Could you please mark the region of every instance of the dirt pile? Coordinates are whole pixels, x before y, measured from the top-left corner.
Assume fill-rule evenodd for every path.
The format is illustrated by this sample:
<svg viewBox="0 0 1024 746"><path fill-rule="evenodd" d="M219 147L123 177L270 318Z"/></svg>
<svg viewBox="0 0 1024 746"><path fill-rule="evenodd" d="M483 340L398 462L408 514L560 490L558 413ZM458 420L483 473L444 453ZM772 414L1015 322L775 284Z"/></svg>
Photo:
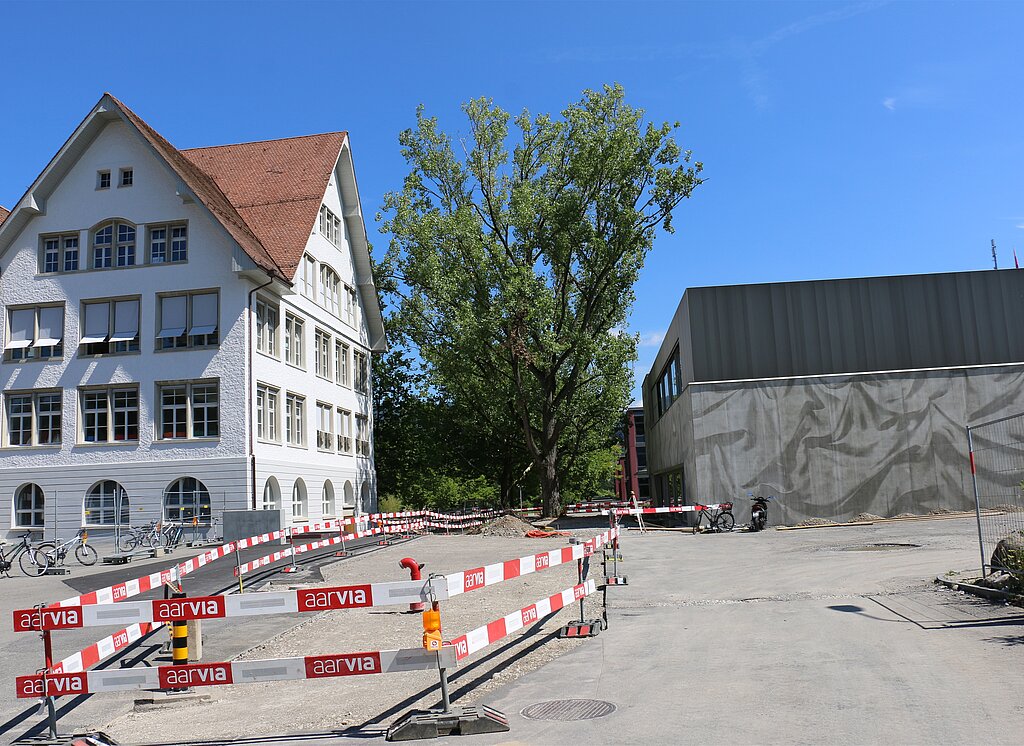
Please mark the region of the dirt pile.
<svg viewBox="0 0 1024 746"><path fill-rule="evenodd" d="M916 514L912 513L902 513L893 517L898 519L909 518L915 518L920 517Z"/></svg>
<svg viewBox="0 0 1024 746"><path fill-rule="evenodd" d="M985 508L985 510L991 510L1009 512L1024 512L1024 505L1004 504L997 505L990 508Z"/></svg>
<svg viewBox="0 0 1024 746"><path fill-rule="evenodd" d="M800 527L819 526L832 525L836 525L836 522L828 519L818 518L810 518L795 524Z"/></svg>
<svg viewBox="0 0 1024 746"><path fill-rule="evenodd" d="M859 514L851 520L854 522L866 522L879 520L883 520L882 516L874 514L868 512L864 512Z"/></svg>
<svg viewBox="0 0 1024 746"><path fill-rule="evenodd" d="M483 526L475 527L473 532L485 536L508 537L522 537L529 531L533 529L532 526L514 515L505 515L485 523Z"/></svg>

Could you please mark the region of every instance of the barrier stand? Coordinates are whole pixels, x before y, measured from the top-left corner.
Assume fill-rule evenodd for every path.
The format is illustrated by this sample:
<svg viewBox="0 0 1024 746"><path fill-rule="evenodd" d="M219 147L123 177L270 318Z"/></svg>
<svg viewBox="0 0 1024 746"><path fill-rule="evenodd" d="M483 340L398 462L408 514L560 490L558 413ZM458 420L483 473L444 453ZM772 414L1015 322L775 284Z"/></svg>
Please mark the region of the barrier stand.
<svg viewBox="0 0 1024 746"><path fill-rule="evenodd" d="M401 741L430 739L451 735L472 735L510 731L508 720L503 714L487 707L465 706L451 707L447 669L442 652L454 650L451 646L444 643L442 637L439 604L435 597L433 580L442 576L431 574L428 580L430 608L423 612L423 646L425 650L435 652L440 680L441 710L411 711L397 721L389 729L386 737L388 741Z"/></svg>
<svg viewBox="0 0 1024 746"><path fill-rule="evenodd" d="M45 707L49 738L56 742L58 738L56 709L53 696L49 694L47 683L48 674L53 665L51 633L49 629L44 629L42 619L42 609L48 604L42 603L35 606L38 611L39 628L44 650L44 667L41 673L43 678L41 706L40 711Z"/></svg>
<svg viewBox="0 0 1024 746"><path fill-rule="evenodd" d="M240 552L240 547L239 542L236 541L234 547L234 551L236 563L235 574L238 579L239 594L244 594L244 588L243 579L241 571Z"/></svg>
<svg viewBox="0 0 1024 746"><path fill-rule="evenodd" d="M290 565L282 569L282 573L294 573L298 572L300 568L297 566L295 558L294 531L293 527L289 532L289 544L291 548L290 559Z"/></svg>
<svg viewBox="0 0 1024 746"><path fill-rule="evenodd" d="M624 575L619 575L617 563L622 560L619 550L618 536L616 535L609 544L606 544L604 548L602 565L604 577L605 608L607 607L606 598L606 588L610 585L628 585L628 578ZM610 522L613 529L618 525L618 517L613 511L610 516ZM612 572L609 576L607 565L609 547L611 551ZM607 616L605 611L605 621L607 624Z"/></svg>
<svg viewBox="0 0 1024 746"><path fill-rule="evenodd" d="M339 537L341 542L342 548L334 553L334 557L347 557L351 555L351 552L346 547L345 530L346 520L339 520ZM358 525L356 525L356 529L358 530Z"/></svg>
<svg viewBox="0 0 1024 746"><path fill-rule="evenodd" d="M592 637L598 635L606 625L606 613L602 618L585 620L585 598L581 596L579 600L580 608L580 617L578 621L568 623L559 630L558 638L569 638ZM581 541L575 537L570 539L570 544L584 544L584 556L577 560L578 582L581 586L585 583L589 568L589 559L594 550L594 546Z"/></svg>

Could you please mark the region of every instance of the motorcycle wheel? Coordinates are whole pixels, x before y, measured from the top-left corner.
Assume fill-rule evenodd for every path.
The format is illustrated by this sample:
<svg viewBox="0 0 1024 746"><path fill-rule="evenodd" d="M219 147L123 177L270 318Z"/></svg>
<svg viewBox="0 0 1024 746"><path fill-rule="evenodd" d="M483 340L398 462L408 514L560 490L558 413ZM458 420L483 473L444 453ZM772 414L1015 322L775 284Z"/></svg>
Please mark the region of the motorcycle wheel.
<svg viewBox="0 0 1024 746"><path fill-rule="evenodd" d="M96 550L92 547L86 544L81 544L75 548L75 559L85 566L90 566L95 564L98 556Z"/></svg>

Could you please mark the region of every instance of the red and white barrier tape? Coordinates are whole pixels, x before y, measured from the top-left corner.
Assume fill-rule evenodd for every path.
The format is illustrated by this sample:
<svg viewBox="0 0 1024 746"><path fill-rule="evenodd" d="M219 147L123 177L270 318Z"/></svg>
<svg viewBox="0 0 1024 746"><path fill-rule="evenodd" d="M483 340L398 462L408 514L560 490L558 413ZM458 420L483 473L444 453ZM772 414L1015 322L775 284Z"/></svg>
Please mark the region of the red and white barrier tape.
<svg viewBox="0 0 1024 746"><path fill-rule="evenodd" d="M40 674L16 677L17 698L38 698L44 696L73 695L139 689L172 689L194 687L406 672L417 670L436 670L440 666L453 669L457 664L454 649L446 648L439 652L430 652L420 648L376 651L262 660L207 663L174 666L142 667L69 673L48 674L45 678Z"/></svg>
<svg viewBox="0 0 1024 746"><path fill-rule="evenodd" d="M451 641L451 646L455 648L456 657L459 661L518 630L536 623L547 615L564 607L596 591L596 583L594 579L589 579L583 583L566 589L473 630Z"/></svg>
<svg viewBox="0 0 1024 746"><path fill-rule="evenodd" d="M83 671L97 664L105 658L126 647L162 625L158 624L143 623L132 625L94 643L57 663L48 670L52 673L74 673Z"/></svg>
<svg viewBox="0 0 1024 746"><path fill-rule="evenodd" d="M641 508L617 509L613 511L604 511L604 514L614 513L616 515L628 515L664 513L698 512L711 509L719 509L723 507L723 504L700 505L671 506L651 508Z"/></svg>
<svg viewBox="0 0 1024 746"><path fill-rule="evenodd" d="M593 554L601 546L612 541L620 536L620 529L614 527L584 542L563 547L553 550L446 575L448 596L453 596L513 579L520 576L577 560Z"/></svg>
<svg viewBox="0 0 1024 746"><path fill-rule="evenodd" d="M436 577L432 580L406 581L230 595L135 601L65 608L23 609L14 611L14 631L19 632L64 629L120 624L196 619L206 619L396 605L441 600L590 556L601 546L619 536L619 529L611 529L584 542L538 554ZM338 537L306 545L305 552L315 545L323 546L340 542ZM278 554L291 553L292 547Z"/></svg>

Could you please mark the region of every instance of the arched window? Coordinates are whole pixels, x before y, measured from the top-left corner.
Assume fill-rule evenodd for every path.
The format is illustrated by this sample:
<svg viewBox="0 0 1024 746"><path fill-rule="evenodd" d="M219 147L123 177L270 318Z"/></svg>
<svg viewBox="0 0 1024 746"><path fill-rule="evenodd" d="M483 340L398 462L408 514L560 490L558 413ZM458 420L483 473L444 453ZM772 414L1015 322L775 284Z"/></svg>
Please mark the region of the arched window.
<svg viewBox="0 0 1024 746"><path fill-rule="evenodd" d="M279 485L275 477L271 476L266 481L263 493L263 500L262 509L267 510L279 510L281 494Z"/></svg>
<svg viewBox="0 0 1024 746"><path fill-rule="evenodd" d="M92 269L136 266L136 230L135 226L125 221L113 220L100 225L95 228L92 235Z"/></svg>
<svg viewBox="0 0 1024 746"><path fill-rule="evenodd" d="M206 486L200 481L191 477L183 477L171 483L166 489L164 495L164 519L170 521L190 521L196 517L203 522L209 522L211 518L211 498Z"/></svg>
<svg viewBox="0 0 1024 746"><path fill-rule="evenodd" d="M15 500L15 518L16 526L20 528L40 528L44 526L44 494L42 490L37 484L30 483L24 485L17 490Z"/></svg>
<svg viewBox="0 0 1024 746"><path fill-rule="evenodd" d="M346 481L343 490L343 495L344 505L346 509L355 509L355 498L353 485L351 481Z"/></svg>
<svg viewBox="0 0 1024 746"><path fill-rule="evenodd" d="M364 482L361 487L360 491L359 508L359 512L371 511L372 507L370 497L370 490L368 482Z"/></svg>
<svg viewBox="0 0 1024 746"><path fill-rule="evenodd" d="M336 272L329 266L321 263L320 270L319 297L319 304L324 308L328 310L336 316L340 316L340 279Z"/></svg>
<svg viewBox="0 0 1024 746"><path fill-rule="evenodd" d="M125 525L130 523L128 494L120 484L112 480L104 480L91 487L86 496L84 505L85 513L85 523L95 525L114 525L118 523Z"/></svg>
<svg viewBox="0 0 1024 746"><path fill-rule="evenodd" d="M306 488L302 478L295 480L292 493L292 515L293 519L305 519L308 515L308 501Z"/></svg>
<svg viewBox="0 0 1024 746"><path fill-rule="evenodd" d="M322 497L322 517L335 517L335 494L333 486L330 480L324 482Z"/></svg>

